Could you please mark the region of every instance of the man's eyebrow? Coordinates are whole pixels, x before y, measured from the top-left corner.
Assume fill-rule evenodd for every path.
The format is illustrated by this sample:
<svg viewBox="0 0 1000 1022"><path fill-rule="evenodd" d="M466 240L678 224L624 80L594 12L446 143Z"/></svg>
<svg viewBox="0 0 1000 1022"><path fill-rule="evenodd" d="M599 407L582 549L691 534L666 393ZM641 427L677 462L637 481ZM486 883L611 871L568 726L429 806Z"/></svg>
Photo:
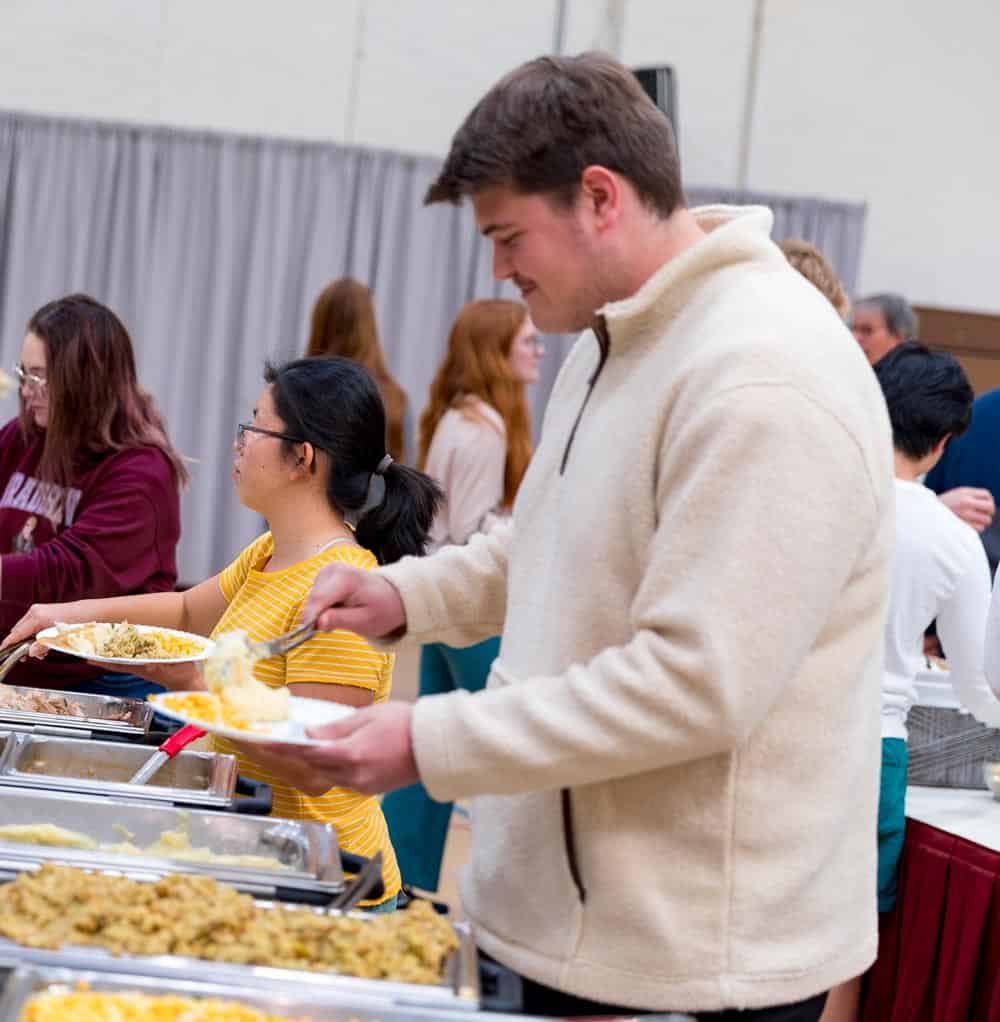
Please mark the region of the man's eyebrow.
<svg viewBox="0 0 1000 1022"><path fill-rule="evenodd" d="M510 228L513 225L509 223L490 223L487 227L483 228L481 232L484 237L489 237L494 232L501 230L505 230Z"/></svg>

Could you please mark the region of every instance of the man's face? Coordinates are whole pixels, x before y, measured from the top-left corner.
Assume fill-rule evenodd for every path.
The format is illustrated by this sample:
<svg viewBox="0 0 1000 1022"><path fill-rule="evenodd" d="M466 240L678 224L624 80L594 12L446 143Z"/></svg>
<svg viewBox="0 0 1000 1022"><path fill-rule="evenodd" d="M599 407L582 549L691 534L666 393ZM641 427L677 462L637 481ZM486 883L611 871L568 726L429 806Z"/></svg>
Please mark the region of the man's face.
<svg viewBox="0 0 1000 1022"><path fill-rule="evenodd" d="M854 335L869 361L873 365L892 349L902 342L904 338L889 332L882 310L876 306L859 305L853 310L851 328Z"/></svg>
<svg viewBox="0 0 1000 1022"><path fill-rule="evenodd" d="M534 322L540 330L551 332L571 332L584 329L592 323L596 310L604 304L596 248L596 235L579 205L564 208L539 195L525 195L499 185L476 193L472 201L479 230L493 243L493 268L496 279L511 280L517 286Z"/></svg>

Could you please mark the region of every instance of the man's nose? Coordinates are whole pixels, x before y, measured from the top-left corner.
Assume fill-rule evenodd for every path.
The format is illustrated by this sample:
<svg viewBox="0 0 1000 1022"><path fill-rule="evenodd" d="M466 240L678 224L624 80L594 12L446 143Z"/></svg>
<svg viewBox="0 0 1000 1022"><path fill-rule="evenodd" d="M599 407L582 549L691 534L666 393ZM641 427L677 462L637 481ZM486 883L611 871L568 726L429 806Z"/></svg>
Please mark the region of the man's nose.
<svg viewBox="0 0 1000 1022"><path fill-rule="evenodd" d="M513 272L509 260L498 245L494 244L493 251L493 274L496 280L505 280L512 276Z"/></svg>

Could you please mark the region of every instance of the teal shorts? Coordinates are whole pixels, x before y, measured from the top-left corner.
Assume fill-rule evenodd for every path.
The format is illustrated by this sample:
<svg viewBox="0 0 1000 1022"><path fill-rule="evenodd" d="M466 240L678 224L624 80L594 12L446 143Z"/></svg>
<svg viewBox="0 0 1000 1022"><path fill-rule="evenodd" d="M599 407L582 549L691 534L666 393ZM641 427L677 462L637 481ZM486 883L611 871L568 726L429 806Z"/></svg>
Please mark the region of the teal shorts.
<svg viewBox="0 0 1000 1022"><path fill-rule="evenodd" d="M905 799L907 782L908 748L905 740L894 738L882 739L882 755L878 817L878 912L889 912L895 907L897 892L897 870L905 835Z"/></svg>

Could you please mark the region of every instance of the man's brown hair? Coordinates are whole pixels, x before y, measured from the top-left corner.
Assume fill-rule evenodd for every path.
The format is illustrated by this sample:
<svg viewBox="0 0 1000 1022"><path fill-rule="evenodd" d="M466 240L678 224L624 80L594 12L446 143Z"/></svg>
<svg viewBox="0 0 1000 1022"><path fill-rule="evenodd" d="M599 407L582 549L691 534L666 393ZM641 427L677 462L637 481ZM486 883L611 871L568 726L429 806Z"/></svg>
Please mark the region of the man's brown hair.
<svg viewBox="0 0 1000 1022"><path fill-rule="evenodd" d="M539 57L506 74L479 102L456 133L443 168L425 196L425 204L445 201L457 204L465 197L495 186L507 186L520 193L547 195L564 206L574 202L584 168L596 164L625 176L646 206L666 218L684 203L677 151L670 121L648 97L630 71L604 53L587 53L572 57Z"/></svg>

